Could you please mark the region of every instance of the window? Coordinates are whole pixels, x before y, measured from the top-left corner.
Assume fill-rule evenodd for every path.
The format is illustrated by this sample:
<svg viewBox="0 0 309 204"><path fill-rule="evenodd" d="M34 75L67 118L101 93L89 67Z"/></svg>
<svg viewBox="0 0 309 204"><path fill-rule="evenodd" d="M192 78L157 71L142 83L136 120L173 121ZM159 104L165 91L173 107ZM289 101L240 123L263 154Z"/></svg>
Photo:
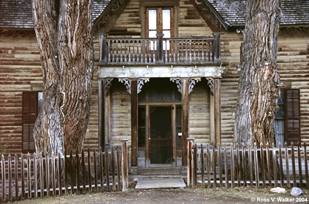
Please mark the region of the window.
<svg viewBox="0 0 309 204"><path fill-rule="evenodd" d="M281 145L282 144L286 141L289 145L292 141L294 144L300 142L300 98L299 93L300 95L299 89L284 89L280 90L280 96L277 101L279 108L278 112L276 113L275 120L275 137L276 145L278 145L280 141Z"/></svg>
<svg viewBox="0 0 309 204"><path fill-rule="evenodd" d="M33 133L34 124L41 106L42 102L42 93L40 92L23 92L22 97L22 148L24 153L31 153L35 151L35 146L34 142Z"/></svg>
<svg viewBox="0 0 309 204"><path fill-rule="evenodd" d="M163 38L170 38L174 36L172 27L173 17L173 8L171 7L159 7L157 8L147 8L146 11L146 37L153 38L157 38L157 34L164 34ZM169 41L163 41L163 49L165 50L169 50ZM156 50L156 41L153 41L149 46L151 51L152 50Z"/></svg>

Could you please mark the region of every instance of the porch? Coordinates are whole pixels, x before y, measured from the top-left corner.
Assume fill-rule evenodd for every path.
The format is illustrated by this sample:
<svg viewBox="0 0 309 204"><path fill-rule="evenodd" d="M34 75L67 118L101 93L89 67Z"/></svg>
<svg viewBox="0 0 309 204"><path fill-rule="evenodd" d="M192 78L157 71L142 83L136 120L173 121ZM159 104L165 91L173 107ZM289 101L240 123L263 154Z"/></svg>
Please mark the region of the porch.
<svg viewBox="0 0 309 204"><path fill-rule="evenodd" d="M131 146L130 155L131 166L135 167L139 166L150 167L160 162L169 168L182 166L186 166L187 161L186 157L187 151L186 140L189 134L189 95L197 84L204 80L204 87L208 86L210 91L207 94L208 105L207 108L211 109L211 122L206 123L210 124L211 134L211 142L216 144L220 143L220 114L220 85L222 74L224 69L221 65L220 42L220 33L214 33L212 37L167 38L160 34L155 38L109 38L104 34L100 35L100 60L98 66L99 84L99 143L103 150L105 146L116 145L116 141L122 139L128 139ZM168 79L170 82L169 87L176 87L180 93L179 101L140 101L143 86L157 79ZM167 113L171 116L167 122L170 126L168 137L167 136L153 135L151 128L159 124L150 124L152 108L159 108L163 110L163 106L168 108ZM139 141L141 138L139 133L140 127L138 121L141 106L145 107L146 116L147 120L144 126L145 135L144 137L146 142L145 147L139 147ZM172 148L169 155L157 161L152 157L154 150L164 149L162 142L168 143L168 148ZM118 93L122 94L113 100L113 91L115 91L115 78L119 81L129 94L126 95L123 90ZM180 110L181 118L179 122L181 126L176 129L176 109ZM121 107L118 113L113 114L113 110L115 106ZM116 127L110 127L116 122L120 124ZM156 94L162 94L162 91L156 89ZM162 84L157 81L157 85L153 84L152 88ZM119 100L121 96L122 100L115 104L115 100ZM171 161L167 166L166 161ZM153 146L158 143L157 147ZM129 123L129 127L125 126ZM157 118L158 121L162 120Z"/></svg>

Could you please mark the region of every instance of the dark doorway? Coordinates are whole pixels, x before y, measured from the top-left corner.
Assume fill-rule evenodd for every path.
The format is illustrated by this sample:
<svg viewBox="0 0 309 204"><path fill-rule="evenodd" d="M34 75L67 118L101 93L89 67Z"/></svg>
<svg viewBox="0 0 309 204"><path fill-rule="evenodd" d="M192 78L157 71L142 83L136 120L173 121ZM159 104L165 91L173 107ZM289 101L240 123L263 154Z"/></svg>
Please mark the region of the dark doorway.
<svg viewBox="0 0 309 204"><path fill-rule="evenodd" d="M168 164L172 163L172 127L171 129L172 123L172 107L156 106L150 106L149 110L150 114L150 135L149 139L150 151L150 164Z"/></svg>

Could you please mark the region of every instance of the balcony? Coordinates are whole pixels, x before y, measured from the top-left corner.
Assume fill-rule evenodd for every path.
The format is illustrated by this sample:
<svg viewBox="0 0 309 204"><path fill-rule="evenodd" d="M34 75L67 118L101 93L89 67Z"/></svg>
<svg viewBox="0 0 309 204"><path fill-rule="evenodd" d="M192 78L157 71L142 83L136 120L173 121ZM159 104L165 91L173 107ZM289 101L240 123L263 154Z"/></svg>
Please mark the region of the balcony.
<svg viewBox="0 0 309 204"><path fill-rule="evenodd" d="M105 34L100 35L100 58L99 65L104 66L114 66L147 65L152 66L159 65L157 66L168 65L179 65L183 66L188 65L192 65L196 66L201 65L205 66L217 65L221 63L220 48L220 33L214 33L214 35L210 37L175 38L163 38L163 34L158 34L156 38L106 38Z"/></svg>

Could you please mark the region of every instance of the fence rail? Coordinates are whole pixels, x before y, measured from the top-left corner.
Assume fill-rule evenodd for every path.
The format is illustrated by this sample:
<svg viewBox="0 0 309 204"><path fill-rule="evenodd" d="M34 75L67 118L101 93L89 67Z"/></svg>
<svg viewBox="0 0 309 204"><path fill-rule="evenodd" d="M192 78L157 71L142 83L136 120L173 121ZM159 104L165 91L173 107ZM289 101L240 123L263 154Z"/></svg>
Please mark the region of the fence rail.
<svg viewBox="0 0 309 204"><path fill-rule="evenodd" d="M84 152L60 156L43 157L39 154L15 155L13 156L9 155L6 158L3 154L0 161L0 170L1 174L0 181L0 202L25 199L30 198L56 195L91 192L117 190L125 190L128 186L128 174L127 155L127 151L123 151L124 147L126 150L126 142L123 142L122 147L106 148L104 152L96 150L88 150Z"/></svg>
<svg viewBox="0 0 309 204"><path fill-rule="evenodd" d="M220 54L220 33L214 33L214 37L177 38L163 38L163 34L158 34L157 38L106 38L105 34L100 35L100 63L112 65L123 65L124 62L128 65L145 64L149 65L154 64L209 64L220 63L221 59Z"/></svg>
<svg viewBox="0 0 309 204"><path fill-rule="evenodd" d="M296 145L291 144L290 146L280 144L276 147L268 145L253 146L223 145L219 145L217 148L209 144L195 144L192 139L188 139L188 187L194 187L199 183L206 187L231 187L243 185L258 186L289 186L304 186L308 187L309 182L308 171L308 149L306 144Z"/></svg>

